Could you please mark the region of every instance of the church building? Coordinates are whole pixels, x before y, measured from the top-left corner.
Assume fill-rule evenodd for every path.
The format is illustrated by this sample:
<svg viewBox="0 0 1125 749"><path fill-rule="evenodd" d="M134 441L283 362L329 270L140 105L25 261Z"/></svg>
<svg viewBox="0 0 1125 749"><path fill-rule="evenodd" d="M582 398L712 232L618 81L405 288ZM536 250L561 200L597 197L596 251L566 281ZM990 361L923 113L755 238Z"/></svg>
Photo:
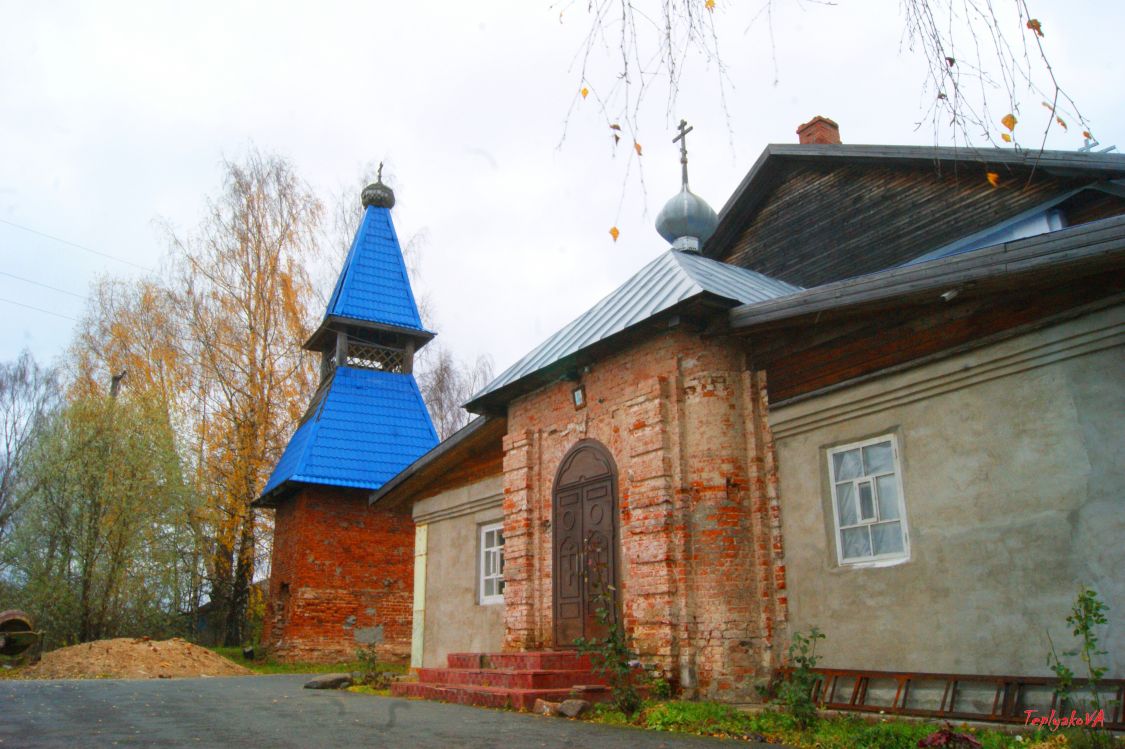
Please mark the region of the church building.
<svg viewBox="0 0 1125 749"><path fill-rule="evenodd" d="M889 672L1045 675L1046 631L1060 637L1078 586L1094 588L1113 611L1125 611L1125 419L1125 156L1103 153L843 145L836 123L819 116L798 129L799 144L769 145L718 214L689 189L685 123L680 127L682 186L656 219L664 248L621 286L501 373L466 405L478 418L440 444L423 446L376 487L356 485L373 518L384 513L413 523L410 653L419 680L394 686L397 694L518 708L599 682L572 650L575 640L603 634L602 608L621 621L641 659L689 696L748 702L782 663L791 634L820 628L823 666ZM1125 630L1115 627L1105 637L1110 677L1125 674ZM267 501L282 507L325 492L323 477ZM420 326L401 342L424 343Z"/></svg>

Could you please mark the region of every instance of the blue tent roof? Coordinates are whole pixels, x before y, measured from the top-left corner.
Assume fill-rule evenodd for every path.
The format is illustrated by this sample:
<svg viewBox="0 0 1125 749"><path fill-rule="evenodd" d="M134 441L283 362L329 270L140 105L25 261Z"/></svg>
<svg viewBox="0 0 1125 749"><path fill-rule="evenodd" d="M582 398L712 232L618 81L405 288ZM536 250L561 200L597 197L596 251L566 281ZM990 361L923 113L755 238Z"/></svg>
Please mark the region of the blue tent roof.
<svg viewBox="0 0 1125 749"><path fill-rule="evenodd" d="M331 378L321 389L306 418L293 435L264 489L262 498L289 482L298 482L375 490L436 445L438 438L413 375L342 366L337 368Z"/></svg>
<svg viewBox="0 0 1125 749"><path fill-rule="evenodd" d="M388 208L368 206L327 307L326 316L344 317L424 331L413 295L399 243Z"/></svg>
<svg viewBox="0 0 1125 749"><path fill-rule="evenodd" d="M744 304L769 300L800 291L799 287L747 269L676 250L669 250L645 266L620 287L549 338L499 375L483 389L474 395L468 406L485 396L532 374L562 359L705 292Z"/></svg>

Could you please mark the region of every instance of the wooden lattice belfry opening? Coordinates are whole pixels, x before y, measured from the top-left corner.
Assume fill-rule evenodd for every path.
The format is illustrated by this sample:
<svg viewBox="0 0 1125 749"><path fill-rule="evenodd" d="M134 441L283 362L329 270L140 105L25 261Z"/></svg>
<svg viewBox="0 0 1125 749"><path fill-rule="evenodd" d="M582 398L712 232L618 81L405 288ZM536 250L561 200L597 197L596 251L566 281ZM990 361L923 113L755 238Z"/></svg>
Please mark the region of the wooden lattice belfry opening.
<svg viewBox="0 0 1125 749"><path fill-rule="evenodd" d="M346 365L359 368L374 369L402 374L405 370L405 353L401 350L365 343L356 343L349 340L345 360Z"/></svg>
<svg viewBox="0 0 1125 749"><path fill-rule="evenodd" d="M402 349L377 344L369 341L349 337L338 341L338 349L323 352L320 368L320 375L322 383L332 376L336 367L340 365L396 373L410 373L410 354Z"/></svg>

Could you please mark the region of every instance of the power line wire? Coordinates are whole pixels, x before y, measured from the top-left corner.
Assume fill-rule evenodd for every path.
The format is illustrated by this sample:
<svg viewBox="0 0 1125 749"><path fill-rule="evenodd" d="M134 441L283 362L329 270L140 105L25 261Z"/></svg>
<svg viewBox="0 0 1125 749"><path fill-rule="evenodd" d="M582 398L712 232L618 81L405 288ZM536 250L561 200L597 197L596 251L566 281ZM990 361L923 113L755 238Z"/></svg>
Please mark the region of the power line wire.
<svg viewBox="0 0 1125 749"><path fill-rule="evenodd" d="M20 281L38 286L84 300L87 298L85 296L68 290L56 287L10 273L4 271L0 271L0 275L6 276Z"/></svg>
<svg viewBox="0 0 1125 749"><path fill-rule="evenodd" d="M1 223L68 245L118 262L123 263L151 273L154 269L83 245L13 222L4 219L0 219Z"/></svg>
<svg viewBox="0 0 1125 749"><path fill-rule="evenodd" d="M80 321L76 318L75 318L45 309L4 298L0 298L0 302L6 302L10 304L27 308L39 312L51 315L76 322Z"/></svg>

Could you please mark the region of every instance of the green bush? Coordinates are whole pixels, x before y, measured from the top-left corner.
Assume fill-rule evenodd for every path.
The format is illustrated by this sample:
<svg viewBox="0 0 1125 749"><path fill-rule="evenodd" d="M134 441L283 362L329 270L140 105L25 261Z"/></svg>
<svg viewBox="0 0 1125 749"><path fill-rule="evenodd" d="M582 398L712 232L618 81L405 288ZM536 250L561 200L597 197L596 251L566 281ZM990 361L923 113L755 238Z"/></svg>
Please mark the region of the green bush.
<svg viewBox="0 0 1125 749"><path fill-rule="evenodd" d="M375 690L387 690L396 679L397 675L405 672L403 667L380 661L374 645L369 645L355 650L357 666L355 670L360 684Z"/></svg>
<svg viewBox="0 0 1125 749"><path fill-rule="evenodd" d="M808 727L815 722L818 716L815 702L813 698L813 690L820 677L814 672L818 659L815 652L817 641L826 638L814 625L806 635L800 632L794 632L788 651L785 674L778 688L778 702L796 721L799 726Z"/></svg>
<svg viewBox="0 0 1125 749"><path fill-rule="evenodd" d="M597 597L596 617L599 623L606 627L607 633L604 638L579 638L574 643L580 653L589 654L594 671L606 677L609 682L613 705L627 716L635 714L643 702L635 684L635 665L639 656L632 649L625 628L616 613L611 595L614 590L613 586L604 586Z"/></svg>

